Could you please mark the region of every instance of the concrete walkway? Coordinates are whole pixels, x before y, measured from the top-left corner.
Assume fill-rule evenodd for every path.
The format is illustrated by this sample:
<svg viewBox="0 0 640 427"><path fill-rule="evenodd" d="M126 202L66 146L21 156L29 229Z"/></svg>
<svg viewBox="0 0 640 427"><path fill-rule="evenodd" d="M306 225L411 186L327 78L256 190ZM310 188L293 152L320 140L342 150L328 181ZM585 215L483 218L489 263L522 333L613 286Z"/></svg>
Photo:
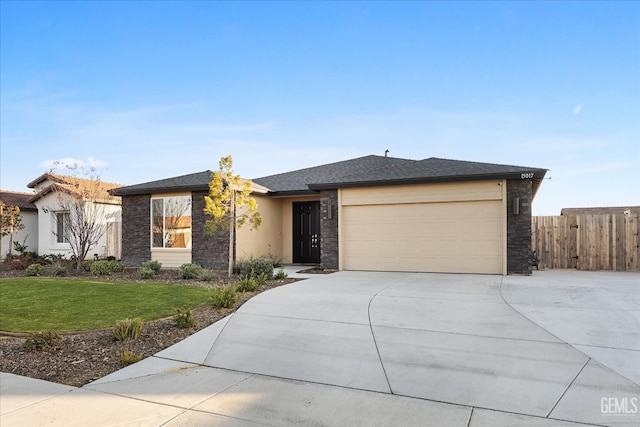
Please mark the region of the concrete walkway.
<svg viewBox="0 0 640 427"><path fill-rule="evenodd" d="M56 425L73 426L111 425L188 426L198 425L245 426L268 425L421 425L474 426L513 425L537 426L614 425L640 425L640 392L638 367L640 359L640 274L543 271L528 277L393 273L343 272L326 275L305 275L309 279L262 293L245 304L232 316L151 357L79 389L6 374L0 377L0 426Z"/></svg>

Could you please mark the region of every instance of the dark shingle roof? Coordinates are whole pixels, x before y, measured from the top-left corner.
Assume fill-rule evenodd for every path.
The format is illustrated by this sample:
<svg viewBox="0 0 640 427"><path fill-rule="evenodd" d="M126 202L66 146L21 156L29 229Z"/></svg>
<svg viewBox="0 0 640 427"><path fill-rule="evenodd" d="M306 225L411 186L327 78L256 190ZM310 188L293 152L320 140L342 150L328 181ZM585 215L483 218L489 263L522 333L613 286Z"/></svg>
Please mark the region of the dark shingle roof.
<svg viewBox="0 0 640 427"><path fill-rule="evenodd" d="M494 179L520 179L523 172L534 181L534 195L547 169L433 158L416 160L370 155L362 157L253 179L254 183L268 188L271 194L296 194L313 193L323 189L380 185ZM120 188L113 191L115 195L147 194L174 191L188 191L207 190L211 174L211 170L197 173Z"/></svg>
<svg viewBox="0 0 640 427"><path fill-rule="evenodd" d="M403 159L370 155L355 159L300 170L256 179L254 181L276 192L294 192L351 187L453 181L494 179L499 178L520 179L523 173L530 174L534 182L534 195L547 169L528 167L433 158L418 160Z"/></svg>
<svg viewBox="0 0 640 427"><path fill-rule="evenodd" d="M0 200L7 206L18 206L21 210L26 211L37 211L37 207L30 200L33 196L33 194L20 192L0 191Z"/></svg>
<svg viewBox="0 0 640 427"><path fill-rule="evenodd" d="M120 187L113 190L113 194L118 196L129 195L159 193L176 191L204 191L208 190L208 185L211 179L211 171L207 170L201 172L185 175L159 180L133 185L124 187Z"/></svg>
<svg viewBox="0 0 640 427"><path fill-rule="evenodd" d="M309 185L312 184L330 182L339 182L349 176L354 175L372 173L376 171L394 166L400 166L415 161L411 160L370 155L364 157L317 166L255 179L253 181L268 188L274 192L286 192L309 191Z"/></svg>

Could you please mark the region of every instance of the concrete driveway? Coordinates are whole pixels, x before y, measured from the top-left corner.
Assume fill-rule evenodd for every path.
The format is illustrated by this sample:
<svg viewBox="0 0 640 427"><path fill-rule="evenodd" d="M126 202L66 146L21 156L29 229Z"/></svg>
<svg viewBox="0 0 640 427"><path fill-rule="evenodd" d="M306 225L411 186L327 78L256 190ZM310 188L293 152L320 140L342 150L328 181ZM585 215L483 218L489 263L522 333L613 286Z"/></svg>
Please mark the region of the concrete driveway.
<svg viewBox="0 0 640 427"><path fill-rule="evenodd" d="M640 274L546 271L534 273L534 277L348 272L320 275L258 295L231 316L154 356L78 389L2 374L0 425L37 425L37 421L56 422L60 425L111 425L127 422L138 425L242 425L438 425L463 426L511 425L571 425L575 422L600 425L640 425Z"/></svg>

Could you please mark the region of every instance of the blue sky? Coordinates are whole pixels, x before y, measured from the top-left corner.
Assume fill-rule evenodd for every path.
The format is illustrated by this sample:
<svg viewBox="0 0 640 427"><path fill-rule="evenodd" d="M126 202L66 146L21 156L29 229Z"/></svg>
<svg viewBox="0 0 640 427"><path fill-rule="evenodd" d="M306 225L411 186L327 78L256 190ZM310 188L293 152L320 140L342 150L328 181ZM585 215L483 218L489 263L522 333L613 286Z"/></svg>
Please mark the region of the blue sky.
<svg viewBox="0 0 640 427"><path fill-rule="evenodd" d="M55 159L95 166L103 181L132 184L216 168L220 157L232 154L235 172L251 178L372 154L420 159L434 157L550 168L534 203L534 215L555 215L562 207L640 205L640 2L282 2L24 2L0 1L0 187L4 190L29 191L25 184L46 171Z"/></svg>

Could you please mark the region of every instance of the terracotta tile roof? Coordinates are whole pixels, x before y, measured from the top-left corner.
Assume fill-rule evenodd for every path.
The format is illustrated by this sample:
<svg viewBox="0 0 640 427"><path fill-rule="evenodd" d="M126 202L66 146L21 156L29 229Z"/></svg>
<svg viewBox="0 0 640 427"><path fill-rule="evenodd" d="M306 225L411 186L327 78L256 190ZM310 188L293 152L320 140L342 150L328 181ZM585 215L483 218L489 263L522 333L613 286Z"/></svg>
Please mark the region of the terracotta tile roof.
<svg viewBox="0 0 640 427"><path fill-rule="evenodd" d="M49 183L42 188L34 195L32 195L31 200L33 202L54 190L60 190L78 196L83 196L89 191L97 191L98 198L108 203L117 202L118 198L112 195L109 191L114 188L121 187L121 184L112 183L70 176L60 175L49 173L45 173L28 184L27 187L32 188L36 188L43 183L49 181Z"/></svg>
<svg viewBox="0 0 640 427"><path fill-rule="evenodd" d="M0 200L7 206L18 206L21 210L26 211L37 211L37 207L30 201L33 196L33 193L14 192L6 191L0 191Z"/></svg>

